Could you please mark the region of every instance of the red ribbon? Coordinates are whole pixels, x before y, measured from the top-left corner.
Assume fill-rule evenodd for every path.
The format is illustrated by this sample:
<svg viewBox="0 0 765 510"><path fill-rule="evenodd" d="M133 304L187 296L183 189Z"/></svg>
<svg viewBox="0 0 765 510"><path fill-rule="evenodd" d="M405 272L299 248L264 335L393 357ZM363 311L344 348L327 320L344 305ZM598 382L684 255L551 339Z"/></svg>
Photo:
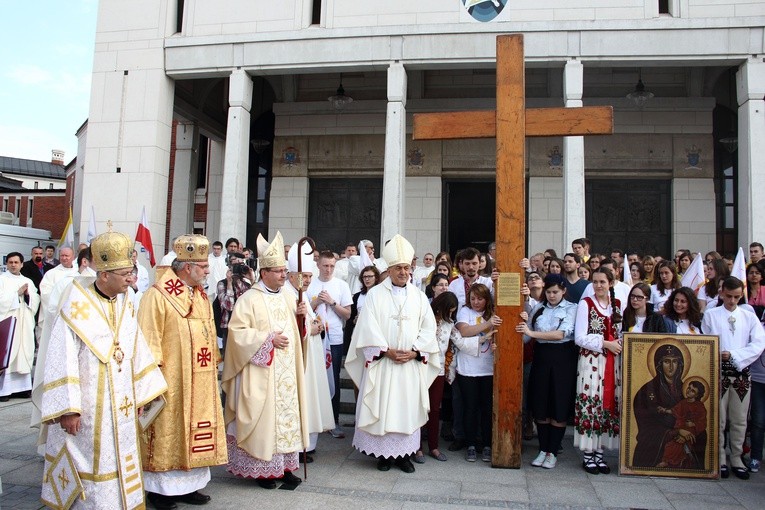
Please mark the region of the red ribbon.
<svg viewBox="0 0 765 510"><path fill-rule="evenodd" d="M614 366L615 360L615 355L603 346L603 355L606 356L606 364L604 377L603 408L613 413L616 411L615 380ZM611 319L609 316L604 322L605 331L604 332L604 342L614 340Z"/></svg>

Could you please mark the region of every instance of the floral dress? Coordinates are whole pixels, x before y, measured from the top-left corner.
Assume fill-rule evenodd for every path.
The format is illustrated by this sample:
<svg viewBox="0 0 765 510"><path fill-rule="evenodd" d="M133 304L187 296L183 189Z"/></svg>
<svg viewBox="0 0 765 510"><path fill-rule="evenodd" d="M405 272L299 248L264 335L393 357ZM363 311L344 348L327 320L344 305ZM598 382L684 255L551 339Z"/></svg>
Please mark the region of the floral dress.
<svg viewBox="0 0 765 510"><path fill-rule="evenodd" d="M604 447L610 449L619 448L619 430L621 382L621 359L603 347L603 341L619 338L620 324L613 326L611 316L611 306L604 308L595 299L587 297L578 304L575 340L580 349L577 372L577 394L575 399L574 438L574 446L586 451L598 450ZM616 306L620 306L617 299Z"/></svg>

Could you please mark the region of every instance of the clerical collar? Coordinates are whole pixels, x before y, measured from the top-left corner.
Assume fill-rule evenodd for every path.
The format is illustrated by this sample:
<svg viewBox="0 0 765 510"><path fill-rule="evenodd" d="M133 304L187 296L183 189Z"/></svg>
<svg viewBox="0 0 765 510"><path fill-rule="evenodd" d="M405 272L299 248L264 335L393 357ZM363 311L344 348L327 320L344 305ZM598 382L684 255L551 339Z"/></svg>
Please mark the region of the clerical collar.
<svg viewBox="0 0 765 510"><path fill-rule="evenodd" d="M272 294L277 294L281 291L281 287L276 290L272 290L266 286L262 280L259 283L260 285L267 293Z"/></svg>
<svg viewBox="0 0 765 510"><path fill-rule="evenodd" d="M97 283L94 282L94 288L97 294L107 301L111 301L116 300L116 296L112 297L110 297L105 294L98 288Z"/></svg>

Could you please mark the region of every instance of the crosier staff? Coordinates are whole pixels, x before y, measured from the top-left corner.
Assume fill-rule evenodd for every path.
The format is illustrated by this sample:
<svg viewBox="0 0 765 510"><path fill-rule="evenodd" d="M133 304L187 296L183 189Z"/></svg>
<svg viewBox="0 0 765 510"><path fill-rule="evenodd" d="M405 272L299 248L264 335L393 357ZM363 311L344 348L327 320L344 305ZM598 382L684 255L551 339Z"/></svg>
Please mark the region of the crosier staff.
<svg viewBox="0 0 765 510"><path fill-rule="evenodd" d="M303 299L304 284L302 266L303 245L308 244L312 250L305 255L313 254L316 250L315 243L311 238L306 236L300 239L297 243L298 256L297 258L298 284L297 288L298 292L297 304L302 303ZM305 314L296 314L297 321L300 337L302 339L306 337ZM304 477L307 481L307 452L304 444L303 456L304 472ZM304 352L306 347L304 346Z"/></svg>

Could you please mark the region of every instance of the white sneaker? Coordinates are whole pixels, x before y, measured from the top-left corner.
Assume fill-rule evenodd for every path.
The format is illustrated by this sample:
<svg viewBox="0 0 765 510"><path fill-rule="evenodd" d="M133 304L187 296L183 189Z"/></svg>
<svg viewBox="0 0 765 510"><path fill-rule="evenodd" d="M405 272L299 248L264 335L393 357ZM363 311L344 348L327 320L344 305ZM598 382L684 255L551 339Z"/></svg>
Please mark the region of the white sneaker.
<svg viewBox="0 0 765 510"><path fill-rule="evenodd" d="M545 461L547 454L548 453L540 451L536 458L531 462L532 467L533 466L538 467L542 466L544 461Z"/></svg>
<svg viewBox="0 0 765 510"><path fill-rule="evenodd" d="M541 465L541 467L547 469L551 469L555 467L557 462L557 458L554 454L550 453L548 453L545 458Z"/></svg>

